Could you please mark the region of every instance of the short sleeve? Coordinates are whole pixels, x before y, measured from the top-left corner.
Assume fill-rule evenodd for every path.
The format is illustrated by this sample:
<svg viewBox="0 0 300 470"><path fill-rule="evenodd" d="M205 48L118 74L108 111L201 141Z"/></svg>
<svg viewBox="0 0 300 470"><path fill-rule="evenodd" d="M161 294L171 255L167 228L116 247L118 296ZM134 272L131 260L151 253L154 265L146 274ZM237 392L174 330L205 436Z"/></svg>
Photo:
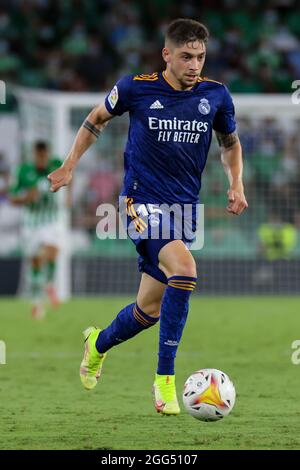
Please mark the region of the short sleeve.
<svg viewBox="0 0 300 470"><path fill-rule="evenodd" d="M20 166L18 166L14 172L10 175L9 188L9 194L12 195L16 195L21 190L22 182L21 184L22 167Z"/></svg>
<svg viewBox="0 0 300 470"><path fill-rule="evenodd" d="M58 158L57 157L53 157L50 161L50 171L53 171L57 169L61 166L63 162Z"/></svg>
<svg viewBox="0 0 300 470"><path fill-rule="evenodd" d="M107 111L113 115L117 115L119 116L126 112L130 109L131 96L131 92L132 76L126 76L121 78L112 89L105 99L105 104Z"/></svg>
<svg viewBox="0 0 300 470"><path fill-rule="evenodd" d="M225 134L229 134L235 131L236 127L235 114L235 110L232 98L226 86L224 86L224 91L223 100L215 116L213 123L213 129L218 132Z"/></svg>

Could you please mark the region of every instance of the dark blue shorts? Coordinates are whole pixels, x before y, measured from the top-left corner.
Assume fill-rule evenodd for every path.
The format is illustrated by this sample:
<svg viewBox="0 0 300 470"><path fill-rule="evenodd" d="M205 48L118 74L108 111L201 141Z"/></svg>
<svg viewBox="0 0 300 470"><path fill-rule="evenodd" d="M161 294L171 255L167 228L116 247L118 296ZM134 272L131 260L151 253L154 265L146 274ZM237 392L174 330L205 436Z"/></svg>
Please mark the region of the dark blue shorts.
<svg viewBox="0 0 300 470"><path fill-rule="evenodd" d="M194 239L197 223L197 205L193 204L187 205L173 204L172 207L164 204L161 205L142 202L130 197L126 197L120 205L120 211L124 226L126 223L127 234L133 242L139 255L138 262L139 271L144 272L162 283L167 284L167 278L163 272L158 267L159 262L158 257L161 248L171 241L179 239L183 241L188 249Z"/></svg>

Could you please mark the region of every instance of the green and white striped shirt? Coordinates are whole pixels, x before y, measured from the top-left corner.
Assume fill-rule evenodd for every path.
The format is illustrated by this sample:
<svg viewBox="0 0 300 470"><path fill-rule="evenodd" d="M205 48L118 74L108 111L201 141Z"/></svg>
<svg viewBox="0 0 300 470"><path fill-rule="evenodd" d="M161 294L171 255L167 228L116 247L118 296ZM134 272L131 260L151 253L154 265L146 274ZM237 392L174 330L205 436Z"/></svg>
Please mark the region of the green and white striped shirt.
<svg viewBox="0 0 300 470"><path fill-rule="evenodd" d="M37 201L26 204L24 210L24 227L33 228L58 221L59 209L58 194L50 193L50 183L46 176L56 169L61 166L61 161L57 159L50 159L45 170L39 170L33 162L27 162L20 165L17 169L15 179L10 191L12 195L19 195L32 189L36 188L38 192L38 197Z"/></svg>

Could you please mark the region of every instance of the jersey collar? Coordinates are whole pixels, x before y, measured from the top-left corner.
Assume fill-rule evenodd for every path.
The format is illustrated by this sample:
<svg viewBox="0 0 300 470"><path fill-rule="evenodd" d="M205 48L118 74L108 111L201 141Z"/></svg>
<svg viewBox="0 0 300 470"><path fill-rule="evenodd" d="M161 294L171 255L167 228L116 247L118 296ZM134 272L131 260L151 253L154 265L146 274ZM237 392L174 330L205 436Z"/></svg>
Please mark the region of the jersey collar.
<svg viewBox="0 0 300 470"><path fill-rule="evenodd" d="M164 71L160 73L162 81L168 88L170 88L176 92L183 93L188 93L194 91L197 87L202 80L203 82L203 80L200 76L199 78L195 85L194 85L192 89L188 90L177 90L171 83L167 78L165 74L165 71Z"/></svg>

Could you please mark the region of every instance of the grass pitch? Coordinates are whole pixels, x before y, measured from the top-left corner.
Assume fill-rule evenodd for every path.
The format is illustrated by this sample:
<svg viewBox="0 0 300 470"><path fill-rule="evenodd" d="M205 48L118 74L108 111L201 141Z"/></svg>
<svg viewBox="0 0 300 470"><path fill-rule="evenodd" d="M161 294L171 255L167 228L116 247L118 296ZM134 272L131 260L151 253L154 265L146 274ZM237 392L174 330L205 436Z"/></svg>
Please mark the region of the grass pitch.
<svg viewBox="0 0 300 470"><path fill-rule="evenodd" d="M300 415L299 398L300 366L291 364L292 342L300 337L300 298L209 298L193 297L189 318L178 354L176 379L180 402L183 383L189 374L200 368L211 367L220 369L227 373L235 383L237 394L236 405L231 415L220 422L202 423L189 416L182 407L182 413L177 417L166 417L156 414L152 402L151 391L157 360L158 327L147 330L135 338L111 350L107 358L101 380L95 390L88 392L81 387L78 370L83 351L82 329L91 324L106 326L125 303L132 299L121 298L79 299L62 306L59 311L53 311L42 321L31 321L27 303L15 300L0 300L0 340L5 340L7 351L7 365L0 365L0 449L171 449L300 449Z"/></svg>

